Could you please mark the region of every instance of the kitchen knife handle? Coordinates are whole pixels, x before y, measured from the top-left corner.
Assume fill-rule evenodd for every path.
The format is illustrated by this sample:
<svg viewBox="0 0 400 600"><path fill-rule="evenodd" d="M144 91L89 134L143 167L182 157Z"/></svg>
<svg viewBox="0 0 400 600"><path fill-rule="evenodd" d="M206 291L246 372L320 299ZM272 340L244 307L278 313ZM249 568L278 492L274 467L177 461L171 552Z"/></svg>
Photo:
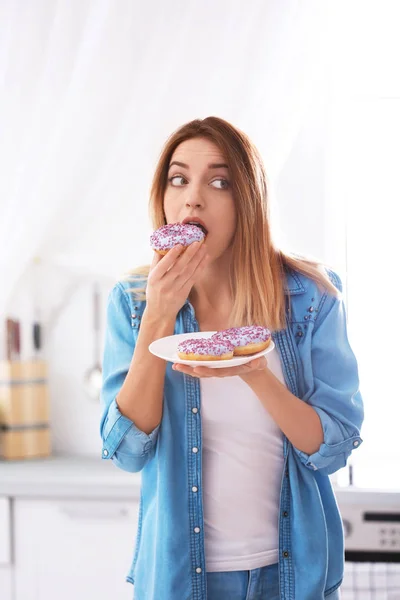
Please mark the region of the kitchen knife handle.
<svg viewBox="0 0 400 600"><path fill-rule="evenodd" d="M16 360L20 360L21 341L20 336L20 322L18 321L14 321L15 340L15 344L14 347L15 353L14 357Z"/></svg>
<svg viewBox="0 0 400 600"><path fill-rule="evenodd" d="M33 330L33 338L34 346L35 350L40 350L42 345L42 342L41 327L39 323L34 323Z"/></svg>

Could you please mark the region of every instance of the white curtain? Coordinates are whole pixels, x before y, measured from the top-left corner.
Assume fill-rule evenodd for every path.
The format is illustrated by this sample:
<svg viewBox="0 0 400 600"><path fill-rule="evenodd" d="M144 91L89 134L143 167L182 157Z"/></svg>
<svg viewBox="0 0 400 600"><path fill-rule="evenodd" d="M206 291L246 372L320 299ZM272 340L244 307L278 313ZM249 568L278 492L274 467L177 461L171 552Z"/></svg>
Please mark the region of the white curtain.
<svg viewBox="0 0 400 600"><path fill-rule="evenodd" d="M228 119L248 133L263 154L271 180L277 177L290 151L312 98L321 92L321 78L324 67L325 2L286 0L208 0L196 3L183 0L136 2L132 0L1 0L0 5L0 238L0 314L4 314L14 290L37 255L50 268L110 277L148 258L147 198L151 177L161 146L173 129L191 119L212 114Z"/></svg>

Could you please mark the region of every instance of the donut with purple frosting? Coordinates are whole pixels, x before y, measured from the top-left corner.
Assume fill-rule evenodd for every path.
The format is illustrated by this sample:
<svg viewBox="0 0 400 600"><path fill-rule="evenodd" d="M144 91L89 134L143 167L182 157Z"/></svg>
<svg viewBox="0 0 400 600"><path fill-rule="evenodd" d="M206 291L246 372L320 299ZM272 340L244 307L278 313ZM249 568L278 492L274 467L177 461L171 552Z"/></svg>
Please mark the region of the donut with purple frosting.
<svg viewBox="0 0 400 600"><path fill-rule="evenodd" d="M228 360L233 358L234 348L233 344L226 340L222 341L217 340L213 340L210 338L194 338L192 339L187 339L178 344L177 353L180 358L186 360L202 361L215 360Z"/></svg>
<svg viewBox="0 0 400 600"><path fill-rule="evenodd" d="M224 342L229 341L234 347L234 355L247 355L260 352L267 348L271 341L271 332L266 327L260 326L241 326L243 327L230 328L216 332L210 339L214 341Z"/></svg>
<svg viewBox="0 0 400 600"><path fill-rule="evenodd" d="M150 237L150 244L153 250L162 255L164 255L176 245L180 244L185 248L194 242L203 242L206 236L205 232L199 227L197 225L189 224L174 223L165 225L162 226L152 233Z"/></svg>

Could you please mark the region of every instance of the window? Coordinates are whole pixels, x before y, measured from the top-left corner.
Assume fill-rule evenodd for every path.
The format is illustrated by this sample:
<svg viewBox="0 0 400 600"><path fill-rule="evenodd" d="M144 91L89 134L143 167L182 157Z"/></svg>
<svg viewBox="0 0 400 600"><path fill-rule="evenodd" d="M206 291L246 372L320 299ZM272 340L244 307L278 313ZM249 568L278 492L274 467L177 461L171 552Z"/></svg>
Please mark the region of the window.
<svg viewBox="0 0 400 600"><path fill-rule="evenodd" d="M400 79L397 58L400 54L400 43L396 28L398 17L392 13L393 4L384 2L373 10L364 4L346 4L346 9L339 8L331 20L330 50L332 94L330 98L331 133L329 147L329 180L332 184L330 203L343 224L342 239L344 243L345 282L349 338L359 363L361 385L365 406L365 419L362 432L364 443L352 456L356 486L357 471L365 473L367 469L374 469L375 487L387 486L392 472L391 487L400 486L400 477L394 482L393 476L398 470L389 469L400 457L398 438L400 423L400 149Z"/></svg>

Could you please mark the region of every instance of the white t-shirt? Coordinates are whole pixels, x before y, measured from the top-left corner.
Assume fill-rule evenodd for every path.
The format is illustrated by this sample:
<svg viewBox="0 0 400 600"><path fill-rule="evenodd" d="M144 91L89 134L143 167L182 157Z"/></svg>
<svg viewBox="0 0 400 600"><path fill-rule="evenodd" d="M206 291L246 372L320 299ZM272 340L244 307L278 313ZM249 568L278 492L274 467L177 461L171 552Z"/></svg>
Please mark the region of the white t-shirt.
<svg viewBox="0 0 400 600"><path fill-rule="evenodd" d="M200 378L203 441L203 490L206 564L207 571L226 571L255 569L278 562L278 531L280 492L283 467L283 434L253 391L239 376L220 378ZM269 368L281 382L285 384L279 356L275 348L267 356Z"/></svg>

